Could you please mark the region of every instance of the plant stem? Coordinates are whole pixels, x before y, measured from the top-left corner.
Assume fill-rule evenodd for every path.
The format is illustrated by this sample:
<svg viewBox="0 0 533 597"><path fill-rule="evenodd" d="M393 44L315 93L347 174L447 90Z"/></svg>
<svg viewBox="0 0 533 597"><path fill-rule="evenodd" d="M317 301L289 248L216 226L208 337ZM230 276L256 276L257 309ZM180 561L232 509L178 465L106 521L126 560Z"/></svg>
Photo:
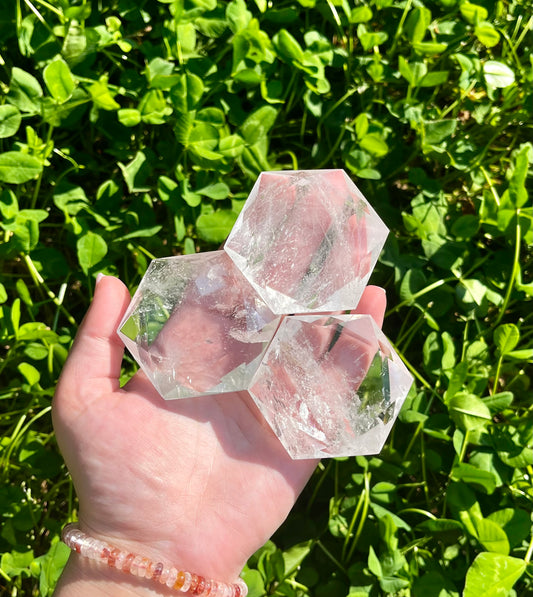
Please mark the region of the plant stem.
<svg viewBox="0 0 533 597"><path fill-rule="evenodd" d="M0 467L5 477L7 470L8 464L15 445L16 440L20 432L21 427L22 428L27 417L27 414L23 414L19 419L11 436L7 444L7 449L3 455L0 461Z"/></svg>
<svg viewBox="0 0 533 597"><path fill-rule="evenodd" d="M330 470L334 460L329 460L328 464L326 467L321 463L319 463L318 468L322 467L322 473L314 488L313 492L310 498L306 510L308 514L320 489L326 478L328 473Z"/></svg>
<svg viewBox="0 0 533 597"><path fill-rule="evenodd" d="M35 15L41 23L55 39L57 39L52 27L46 22L46 20L35 6L28 0L23 0L28 7ZM62 13L58 13L62 18ZM53 11L57 12L57 10Z"/></svg>
<svg viewBox="0 0 533 597"><path fill-rule="evenodd" d="M35 284L38 286L43 288L45 292L52 301L61 311L65 316L70 324L77 327L77 323L73 316L69 313L57 296L52 292L36 268L29 254L23 254L22 256L25 263Z"/></svg>
<svg viewBox="0 0 533 597"><path fill-rule="evenodd" d="M460 454L459 455L459 463L462 463L469 443L469 436L470 430L466 429L464 436Z"/></svg>
<svg viewBox="0 0 533 597"><path fill-rule="evenodd" d="M404 363L411 372L415 378L419 380L422 385L432 392L434 395L438 396L438 394L433 386L426 380L422 376L406 358L402 353L401 357ZM391 341L391 344L395 350L398 350L395 345Z"/></svg>
<svg viewBox="0 0 533 597"><path fill-rule="evenodd" d="M337 558L334 557L331 553L323 544L319 539L316 543L316 544L324 553L338 568L340 570L345 574L347 574L347 572L343 565L339 562Z"/></svg>
<svg viewBox="0 0 533 597"><path fill-rule="evenodd" d="M412 4L412 0L408 0L405 5L401 18L395 33L392 45L390 49L387 53L387 55L390 59L392 57L396 49L397 44L403 30L403 26L410 10ZM409 92L411 88L409 85Z"/></svg>
<svg viewBox="0 0 533 597"><path fill-rule="evenodd" d="M370 501L370 483L371 473L365 470L364 477L364 482L365 486L363 492L364 497L363 504L363 510L360 517L359 524L347 557L347 561L350 561L353 555L355 549L362 533L363 528L367 518Z"/></svg>
<svg viewBox="0 0 533 597"><path fill-rule="evenodd" d="M364 499L364 492L362 492L359 497L357 504L351 519L342 549L342 553L341 558L343 562L346 562L346 552L355 524L355 522L363 505Z"/></svg>
<svg viewBox="0 0 533 597"><path fill-rule="evenodd" d="M500 375L501 366L503 361L503 354L499 356L494 376L494 381L492 391L491 395L492 394L496 394L498 390L498 382Z"/></svg>
<svg viewBox="0 0 533 597"><path fill-rule="evenodd" d="M488 184L497 206L499 207L500 205L500 198L498 193L492 182L492 180L489 176L484 166L480 166L480 169L484 177Z"/></svg>
<svg viewBox="0 0 533 597"><path fill-rule="evenodd" d="M426 294L447 283L448 282L455 281L458 279L455 277L448 277L450 278L440 279L433 283L427 286L421 290L411 295L411 297L399 303L392 308L387 311L386 317L393 313L397 311L401 308L412 303L417 299Z"/></svg>
<svg viewBox="0 0 533 597"><path fill-rule="evenodd" d="M415 442L418 435L423 428L424 423L421 420L418 424L416 429L411 438L402 458L402 461L405 461L413 446Z"/></svg>
<svg viewBox="0 0 533 597"><path fill-rule="evenodd" d="M527 563L529 563L533 555L533 533L526 553L526 554L524 557L524 561Z"/></svg>
<svg viewBox="0 0 533 597"><path fill-rule="evenodd" d="M520 218L519 220L520 211L518 208L516 212L515 247L513 265L511 273L503 303L496 320L493 325L495 327L499 324L504 315L510 300L511 295L519 269L519 268L521 233Z"/></svg>

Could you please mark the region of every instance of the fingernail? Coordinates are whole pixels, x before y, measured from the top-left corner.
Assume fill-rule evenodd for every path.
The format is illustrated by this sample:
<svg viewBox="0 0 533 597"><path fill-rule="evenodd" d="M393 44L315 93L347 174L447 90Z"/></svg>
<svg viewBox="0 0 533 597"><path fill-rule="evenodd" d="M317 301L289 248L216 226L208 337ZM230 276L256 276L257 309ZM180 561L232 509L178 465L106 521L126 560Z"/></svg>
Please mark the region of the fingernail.
<svg viewBox="0 0 533 597"><path fill-rule="evenodd" d="M377 291L384 295L386 295L386 291L383 287L375 285L369 285L368 288L372 288L375 291Z"/></svg>
<svg viewBox="0 0 533 597"><path fill-rule="evenodd" d="M105 277L103 273L99 272L101 273L98 273L96 278L95 287L96 287L101 280Z"/></svg>

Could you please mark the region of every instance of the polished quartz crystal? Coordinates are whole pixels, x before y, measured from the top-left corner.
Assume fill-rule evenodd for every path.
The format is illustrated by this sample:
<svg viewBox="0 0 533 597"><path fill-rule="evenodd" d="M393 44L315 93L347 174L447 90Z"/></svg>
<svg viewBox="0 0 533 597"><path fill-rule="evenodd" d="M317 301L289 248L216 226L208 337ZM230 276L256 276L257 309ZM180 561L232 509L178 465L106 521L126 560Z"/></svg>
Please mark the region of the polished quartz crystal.
<svg viewBox="0 0 533 597"><path fill-rule="evenodd" d="M259 177L225 244L225 250L258 293L275 313L280 314L332 311L354 309L364 289L388 234L388 229L355 185L342 170L296 171L264 172Z"/></svg>
<svg viewBox="0 0 533 597"><path fill-rule="evenodd" d="M298 459L373 454L380 452L412 383L412 377L382 332L369 315L297 315L284 318L253 379L249 391L260 411L292 458Z"/></svg>
<svg viewBox="0 0 533 597"><path fill-rule="evenodd" d="M341 313L355 310L389 231L343 170L262 172L249 197L222 251L159 259L152 261L118 329L122 340L164 399L177 399L247 390L274 432L292 457L302 459L378 453L381 449L413 380L395 351L370 316Z"/></svg>
<svg viewBox="0 0 533 597"><path fill-rule="evenodd" d="M119 328L119 333L124 343L165 400L236 391L246 389L279 323L279 318L272 313L223 251L157 259L152 261L131 303Z"/></svg>

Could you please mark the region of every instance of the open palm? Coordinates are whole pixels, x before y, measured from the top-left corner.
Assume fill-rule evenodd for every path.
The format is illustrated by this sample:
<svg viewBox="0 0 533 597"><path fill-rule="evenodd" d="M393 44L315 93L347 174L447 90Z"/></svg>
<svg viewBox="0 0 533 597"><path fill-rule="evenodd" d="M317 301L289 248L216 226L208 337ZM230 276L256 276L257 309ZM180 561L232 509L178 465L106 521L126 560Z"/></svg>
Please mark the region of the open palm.
<svg viewBox="0 0 533 597"><path fill-rule="evenodd" d="M80 524L87 533L124 547L219 580L232 581L238 574L249 556L267 540L283 521L317 464L316 460L292 460L267 425L246 392L166 402L162 399L142 372L138 372L125 387L120 388L119 380L123 347L116 334L116 329L129 302L129 294L125 286L115 278L103 277L98 284L93 303L82 325L61 377L54 401L53 418L59 444L73 478L80 504ZM381 326L385 305L385 296L381 288L367 287L356 312L370 314Z"/></svg>

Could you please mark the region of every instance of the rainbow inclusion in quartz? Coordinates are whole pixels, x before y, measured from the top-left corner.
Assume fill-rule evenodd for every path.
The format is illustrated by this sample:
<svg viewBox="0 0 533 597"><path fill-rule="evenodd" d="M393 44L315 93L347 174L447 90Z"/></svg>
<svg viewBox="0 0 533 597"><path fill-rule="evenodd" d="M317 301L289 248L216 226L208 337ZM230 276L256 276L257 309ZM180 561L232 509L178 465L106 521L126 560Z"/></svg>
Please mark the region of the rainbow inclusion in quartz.
<svg viewBox="0 0 533 597"><path fill-rule="evenodd" d="M314 458L377 453L383 445L413 380L389 342L369 316L337 314L356 309L389 231L355 185L342 170L262 172L221 251L158 259L151 263L119 327L119 336L165 400L247 391L292 458Z"/></svg>

